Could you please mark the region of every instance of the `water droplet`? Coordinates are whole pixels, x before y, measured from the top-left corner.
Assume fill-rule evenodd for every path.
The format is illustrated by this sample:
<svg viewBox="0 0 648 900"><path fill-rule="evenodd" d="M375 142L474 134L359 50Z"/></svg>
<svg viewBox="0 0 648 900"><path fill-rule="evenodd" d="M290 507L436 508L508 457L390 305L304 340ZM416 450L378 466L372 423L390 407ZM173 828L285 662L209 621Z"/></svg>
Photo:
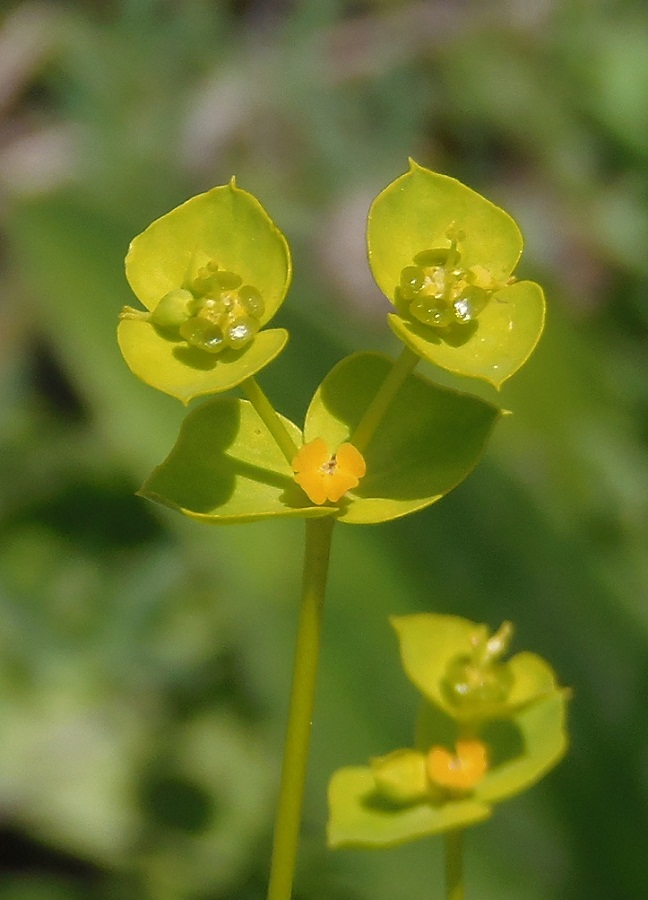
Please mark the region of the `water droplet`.
<svg viewBox="0 0 648 900"><path fill-rule="evenodd" d="M237 349L246 345L254 336L258 330L258 322L250 317L242 317L233 320L227 328L225 333L227 342L232 349Z"/></svg>
<svg viewBox="0 0 648 900"><path fill-rule="evenodd" d="M455 317L464 324L471 321L473 317L473 311L470 302L465 298L461 298L454 302Z"/></svg>

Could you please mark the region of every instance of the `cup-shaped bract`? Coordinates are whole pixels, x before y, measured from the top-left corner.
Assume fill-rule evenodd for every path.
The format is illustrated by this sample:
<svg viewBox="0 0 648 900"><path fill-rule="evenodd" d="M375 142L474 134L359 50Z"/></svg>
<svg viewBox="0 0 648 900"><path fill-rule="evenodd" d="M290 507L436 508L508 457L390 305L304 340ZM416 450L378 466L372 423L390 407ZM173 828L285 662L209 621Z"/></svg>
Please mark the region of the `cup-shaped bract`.
<svg viewBox="0 0 648 900"><path fill-rule="evenodd" d="M118 339L122 353L131 370L143 381L187 404L194 397L229 390L260 370L280 353L289 337L284 329L262 330L284 301L291 279L291 258L286 240L253 195L237 187L234 178L228 183L194 197L152 223L132 241L126 259L126 275L130 286L147 311L126 307L119 318Z"/></svg>
<svg viewBox="0 0 648 900"><path fill-rule="evenodd" d="M456 716L456 710L445 701L447 672L454 672L458 659L471 659L475 666L499 665L510 631L506 628L489 637L485 627L457 617L421 614L392 619L401 641L401 653L407 674L424 696L416 728L415 747L403 748L373 759L368 766L347 767L336 772L330 782L328 837L330 846L384 847L467 826L491 816L493 805L532 786L561 759L567 747L566 718L568 691L559 687L549 665L531 653L514 655L513 678L503 677L501 686L510 693L509 700L493 704L486 695L482 716L469 721ZM487 694L498 686L487 682Z"/></svg>
<svg viewBox="0 0 648 900"><path fill-rule="evenodd" d="M452 373L486 380L497 388L521 367L535 348L544 327L544 294L538 285L529 281L516 282L512 277L523 248L522 235L510 215L453 178L430 171L410 160L409 171L389 185L373 202L368 219L368 257L377 284L398 310L387 318L394 333L417 355Z"/></svg>
<svg viewBox="0 0 648 900"><path fill-rule="evenodd" d="M507 649L508 638L500 652L488 658L488 646L497 636L490 636L487 627L456 616L428 614L408 615L391 619L399 640L402 664L409 679L425 698L451 718L463 723L472 723L509 715L556 690L556 680L552 669L540 656L527 652L518 653L507 660L501 659Z"/></svg>

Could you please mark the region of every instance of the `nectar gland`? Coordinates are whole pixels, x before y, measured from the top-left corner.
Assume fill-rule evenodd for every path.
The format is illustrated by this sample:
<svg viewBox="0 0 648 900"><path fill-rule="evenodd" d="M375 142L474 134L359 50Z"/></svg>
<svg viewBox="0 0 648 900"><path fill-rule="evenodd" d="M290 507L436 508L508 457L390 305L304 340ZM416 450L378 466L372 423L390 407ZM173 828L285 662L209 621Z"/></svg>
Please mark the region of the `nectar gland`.
<svg viewBox="0 0 648 900"><path fill-rule="evenodd" d="M317 438L301 447L292 463L292 468L295 473L295 480L302 488L314 504L321 505L327 501L336 502L349 490L357 486L366 472L366 465L362 454L350 443L344 443L331 455L323 438Z"/></svg>

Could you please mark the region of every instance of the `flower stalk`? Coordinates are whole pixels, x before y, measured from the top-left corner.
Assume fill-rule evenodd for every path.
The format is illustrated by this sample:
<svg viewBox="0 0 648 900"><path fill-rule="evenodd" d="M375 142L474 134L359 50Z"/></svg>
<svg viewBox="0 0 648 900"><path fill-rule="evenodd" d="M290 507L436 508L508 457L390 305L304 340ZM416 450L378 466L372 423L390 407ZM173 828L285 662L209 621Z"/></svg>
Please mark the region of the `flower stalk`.
<svg viewBox="0 0 648 900"><path fill-rule="evenodd" d="M349 441L361 452L365 450L401 386L417 365L419 357L405 345L402 351L363 416Z"/></svg>
<svg viewBox="0 0 648 900"><path fill-rule="evenodd" d="M291 692L277 814L275 824L271 869L267 900L290 900L298 847L302 804L307 765L321 636L322 620L334 520L331 516L306 521L306 538L301 606L298 621Z"/></svg>
<svg viewBox="0 0 648 900"><path fill-rule="evenodd" d="M464 836L464 829L456 829L446 832L444 840L445 866L445 894L446 900L464 900L463 856Z"/></svg>
<svg viewBox="0 0 648 900"><path fill-rule="evenodd" d="M290 465L299 450L298 449L274 408L254 377L250 377L241 383L241 388L279 447Z"/></svg>

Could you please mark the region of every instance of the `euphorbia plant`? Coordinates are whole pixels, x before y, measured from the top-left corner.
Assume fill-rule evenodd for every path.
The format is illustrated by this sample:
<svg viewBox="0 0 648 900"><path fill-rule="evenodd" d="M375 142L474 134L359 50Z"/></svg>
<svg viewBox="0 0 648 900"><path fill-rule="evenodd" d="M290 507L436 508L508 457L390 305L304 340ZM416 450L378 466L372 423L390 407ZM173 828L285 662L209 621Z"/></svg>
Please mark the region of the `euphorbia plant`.
<svg viewBox="0 0 648 900"><path fill-rule="evenodd" d="M463 897L461 838L465 828L491 816L493 805L530 787L563 757L567 743L565 727L568 692L558 687L553 671L541 658L531 653L520 653L504 661L513 630L507 622L492 636L484 626L458 617L427 614L396 617L391 621L399 638L404 671L423 697L412 747L399 749L371 760L368 766L340 769L331 780L329 795L330 815L328 833L330 847L385 847L436 834L446 835L447 898Z"/></svg>
<svg viewBox="0 0 648 900"><path fill-rule="evenodd" d="M139 493L205 523L227 524L282 517L306 519L304 575L284 762L268 898L287 900L292 890L331 539L334 523L369 524L398 518L436 502L464 479L477 463L502 410L478 397L444 388L413 372L421 357L463 375L483 378L497 387L525 361L541 334L544 310L542 290L532 282L510 283L522 246L519 231L508 215L460 183L411 163L410 171L387 188L374 202L369 219L369 259L378 284L396 305L389 324L405 346L395 362L381 354L357 352L337 363L316 391L300 426L277 413L254 377L284 349L288 334L282 329L264 329L286 295L292 273L288 244L255 198L231 182L192 199L156 221L132 242L126 261L127 280L146 309L124 308L119 327L120 348L137 377L186 403L199 396L216 395L189 412L173 450L146 480ZM237 387L244 396L221 394Z"/></svg>

